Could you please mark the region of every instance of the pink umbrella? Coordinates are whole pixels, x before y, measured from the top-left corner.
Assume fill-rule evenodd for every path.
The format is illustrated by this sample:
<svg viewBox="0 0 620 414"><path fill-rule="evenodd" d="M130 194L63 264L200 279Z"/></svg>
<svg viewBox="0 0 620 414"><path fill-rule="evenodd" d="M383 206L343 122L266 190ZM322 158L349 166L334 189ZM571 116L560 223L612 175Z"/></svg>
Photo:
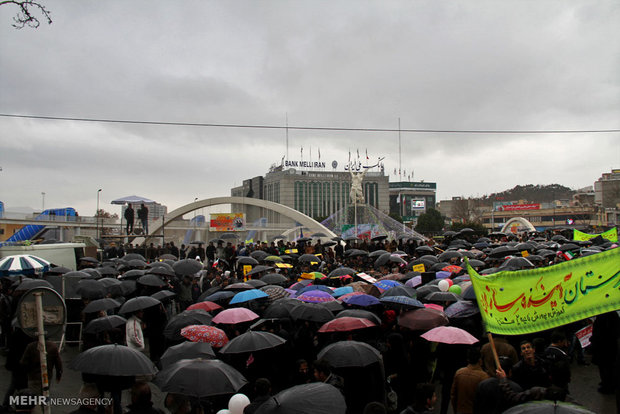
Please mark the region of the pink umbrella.
<svg viewBox="0 0 620 414"><path fill-rule="evenodd" d="M222 330L212 326L202 325L189 325L181 330L181 335L192 342L203 342L211 344L214 347L221 347L228 343L228 339L226 335Z"/></svg>
<svg viewBox="0 0 620 414"><path fill-rule="evenodd" d="M352 317L341 317L328 322L322 325L318 332L347 332L360 329L378 326L370 320L364 318Z"/></svg>
<svg viewBox="0 0 620 414"><path fill-rule="evenodd" d="M209 301L202 301L204 302L199 302L191 305L186 309L188 310L201 309L206 311L209 312L215 310L221 309L223 308L219 305L213 302Z"/></svg>
<svg viewBox="0 0 620 414"><path fill-rule="evenodd" d="M311 290L305 292L301 295L296 298L299 300L308 303L319 303L335 301L336 300L330 293L318 290Z"/></svg>
<svg viewBox="0 0 620 414"><path fill-rule="evenodd" d="M424 304L425 307L431 309L437 310L443 312L444 310L444 309L441 305L429 303Z"/></svg>
<svg viewBox="0 0 620 414"><path fill-rule="evenodd" d="M479 340L464 330L456 327L448 326L439 326L432 329L421 335L424 338L429 341L450 344L465 344L470 345L479 342Z"/></svg>
<svg viewBox="0 0 620 414"><path fill-rule="evenodd" d="M226 309L222 311L217 315L213 318L212 322L218 324L236 324L253 320L260 318L257 314L248 309L239 307L241 308L234 308Z"/></svg>
<svg viewBox="0 0 620 414"><path fill-rule="evenodd" d="M422 281L421 276L417 275L419 276L415 276L407 281L404 285L410 287L414 288L422 284Z"/></svg>

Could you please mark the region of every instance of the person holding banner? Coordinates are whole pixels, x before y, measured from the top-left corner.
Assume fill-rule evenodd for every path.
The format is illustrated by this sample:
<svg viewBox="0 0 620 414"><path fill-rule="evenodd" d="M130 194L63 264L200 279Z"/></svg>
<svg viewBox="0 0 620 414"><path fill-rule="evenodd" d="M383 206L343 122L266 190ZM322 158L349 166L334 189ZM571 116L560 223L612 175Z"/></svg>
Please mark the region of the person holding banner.
<svg viewBox="0 0 620 414"><path fill-rule="evenodd" d="M532 342L528 340L523 340L520 345L521 355L522 359L513 367L513 380L519 384L525 390L536 386L545 387L549 385L548 376L545 361L537 356Z"/></svg>

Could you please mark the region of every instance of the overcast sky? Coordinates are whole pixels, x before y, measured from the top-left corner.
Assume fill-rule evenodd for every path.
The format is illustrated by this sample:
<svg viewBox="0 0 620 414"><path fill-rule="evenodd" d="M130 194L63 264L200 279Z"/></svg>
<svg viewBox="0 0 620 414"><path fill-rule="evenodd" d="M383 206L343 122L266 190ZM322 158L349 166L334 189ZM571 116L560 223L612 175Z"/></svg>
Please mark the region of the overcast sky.
<svg viewBox="0 0 620 414"><path fill-rule="evenodd" d="M403 130L604 130L620 128L620 4L617 0L501 1L302 1L44 1L52 14L53 24L15 30L11 25L16 8L0 6L0 113L56 117L212 124L267 125L290 126L389 129L385 132L288 130L289 160L302 158L330 162L337 160L341 170L350 153L383 158L392 182L400 179L392 173L399 168L398 119ZM286 154L286 130L102 123L0 117L0 199L7 210L27 206L40 210L44 191L46 208L75 207L82 216L95 214L97 191L101 187L101 207L116 213L120 209L109 204L112 199L134 194L151 198L174 209L199 198L230 195L230 188L253 176L263 175ZM590 185L604 173L620 166L620 133L526 134L401 133L401 168L416 181L437 182L438 199L489 194L524 184L561 184L575 189Z"/></svg>

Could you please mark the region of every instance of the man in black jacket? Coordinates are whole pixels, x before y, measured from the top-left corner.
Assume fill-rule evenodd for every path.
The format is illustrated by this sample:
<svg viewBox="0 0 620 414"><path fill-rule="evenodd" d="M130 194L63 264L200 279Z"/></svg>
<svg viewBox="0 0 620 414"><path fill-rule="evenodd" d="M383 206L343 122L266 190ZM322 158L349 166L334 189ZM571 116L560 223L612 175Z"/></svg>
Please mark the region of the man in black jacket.
<svg viewBox="0 0 620 414"><path fill-rule="evenodd" d="M126 220L126 231L128 235L132 233L133 233L134 229L134 209L133 209L131 204L128 204L128 206L125 211L124 213L124 217ZM130 232L131 229L131 233Z"/></svg>
<svg viewBox="0 0 620 414"><path fill-rule="evenodd" d="M138 211L138 218L140 219L144 233L144 234L148 234L148 212L149 214L148 208L144 205L146 204L142 203L141 207Z"/></svg>

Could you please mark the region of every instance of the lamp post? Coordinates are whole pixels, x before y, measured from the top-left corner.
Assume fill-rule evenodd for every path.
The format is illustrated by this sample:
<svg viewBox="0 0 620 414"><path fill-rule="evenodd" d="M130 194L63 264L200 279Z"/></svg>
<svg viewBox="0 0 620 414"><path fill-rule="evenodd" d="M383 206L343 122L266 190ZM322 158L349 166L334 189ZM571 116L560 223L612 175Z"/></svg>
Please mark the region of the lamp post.
<svg viewBox="0 0 620 414"><path fill-rule="evenodd" d="M45 211L45 192L41 192L42 198L42 208L41 212Z"/></svg>
<svg viewBox="0 0 620 414"><path fill-rule="evenodd" d="M96 234L98 240L100 238L99 229L99 203L100 193L102 190L103 189L98 189L97 194L97 198L96 217Z"/></svg>
<svg viewBox="0 0 620 414"><path fill-rule="evenodd" d="M194 210L194 241L196 241L197 233L197 219L196 221L197 213L195 208ZM198 199L197 196L194 200L194 204Z"/></svg>

